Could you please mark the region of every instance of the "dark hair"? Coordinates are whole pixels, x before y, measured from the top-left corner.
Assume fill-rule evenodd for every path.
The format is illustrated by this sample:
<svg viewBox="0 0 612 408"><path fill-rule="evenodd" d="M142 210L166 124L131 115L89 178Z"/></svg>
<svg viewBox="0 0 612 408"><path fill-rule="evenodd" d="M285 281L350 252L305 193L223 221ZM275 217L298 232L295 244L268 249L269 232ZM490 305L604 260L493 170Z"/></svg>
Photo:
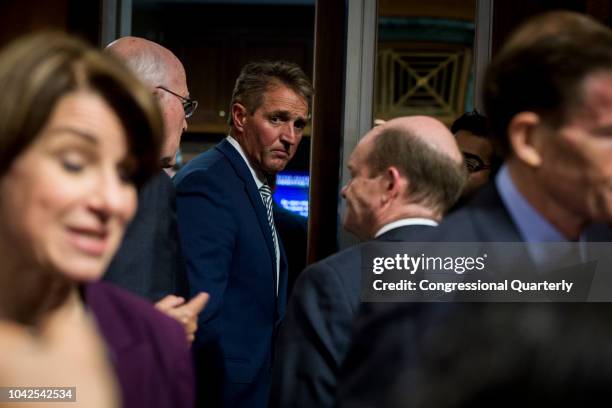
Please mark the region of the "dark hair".
<svg viewBox="0 0 612 408"><path fill-rule="evenodd" d="M414 200L428 206L435 211L443 213L453 205L461 195L466 179L466 170L461 162L456 162L448 155L438 152L418 138L402 129L386 127L375 138L372 150L366 160L372 176L379 175L392 166L397 168L400 173L410 181L408 195Z"/></svg>
<svg viewBox="0 0 612 408"><path fill-rule="evenodd" d="M451 126L451 132L454 134L462 130L467 131L478 137L488 140L491 144L495 145L489 129L489 125L487 117L475 110L470 112L465 113L455 120ZM494 148L489 163L491 167L491 175L494 176L497 172L503 163L503 161Z"/></svg>
<svg viewBox="0 0 612 408"><path fill-rule="evenodd" d="M451 132L454 134L461 130L464 130L472 133L477 136L480 136L484 138L489 138L489 134L488 130L487 119L485 116L474 110L475 111L467 112L465 113L455 120L451 126Z"/></svg>
<svg viewBox="0 0 612 408"><path fill-rule="evenodd" d="M119 62L111 55L104 54L81 41L60 33L47 32L30 35L13 42L0 53L0 95L4 102L0 111L0 176L6 172L12 163L37 137L61 98L78 90L85 90L100 95L117 115L125 129L130 153L136 158L137 164L132 180L138 187L159 171L159 153L161 144L163 124L156 101L150 92Z"/></svg>
<svg viewBox="0 0 612 408"><path fill-rule="evenodd" d="M310 113L313 90L311 82L299 66L293 63L282 61L262 61L249 63L243 67L236 81L233 91L230 106L229 125L233 126L233 121L231 113L234 103L240 103L245 106L249 114L253 114L263 103L263 95L271 87L275 85L283 85L288 87L306 99Z"/></svg>
<svg viewBox="0 0 612 408"><path fill-rule="evenodd" d="M505 157L511 149L506 134L509 123L518 112L528 111L536 113L550 126L557 128L571 118L571 111L580 105L583 93L581 87L588 76L601 70L612 70L612 33L609 28L587 16L572 12L549 12L531 19L514 32L490 65L486 74L484 92L484 101L497 149Z"/></svg>

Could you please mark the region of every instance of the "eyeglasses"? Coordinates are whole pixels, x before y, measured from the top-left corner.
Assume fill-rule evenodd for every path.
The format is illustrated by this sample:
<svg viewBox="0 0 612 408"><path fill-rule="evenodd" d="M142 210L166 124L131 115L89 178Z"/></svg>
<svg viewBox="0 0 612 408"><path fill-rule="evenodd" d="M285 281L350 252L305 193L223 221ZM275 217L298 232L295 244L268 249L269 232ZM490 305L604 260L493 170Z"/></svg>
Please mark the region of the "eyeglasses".
<svg viewBox="0 0 612 408"><path fill-rule="evenodd" d="M478 156L467 152L463 152L464 161L469 173L475 173L484 170L490 169L491 165L485 164L482 159Z"/></svg>
<svg viewBox="0 0 612 408"><path fill-rule="evenodd" d="M198 101L187 98L180 95L166 88L161 86L157 86L156 88L163 90L177 97L181 100L185 115L185 119L191 117L197 108L198 104Z"/></svg>

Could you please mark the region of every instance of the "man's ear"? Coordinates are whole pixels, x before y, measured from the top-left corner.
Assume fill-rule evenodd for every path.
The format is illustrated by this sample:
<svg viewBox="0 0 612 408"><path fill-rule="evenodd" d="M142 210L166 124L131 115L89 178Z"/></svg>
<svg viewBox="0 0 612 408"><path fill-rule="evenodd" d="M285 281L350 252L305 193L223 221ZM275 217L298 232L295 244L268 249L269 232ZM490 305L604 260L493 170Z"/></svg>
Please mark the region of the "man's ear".
<svg viewBox="0 0 612 408"><path fill-rule="evenodd" d="M384 189L382 198L382 202L384 203L388 202L391 198L395 198L404 194L408 186L407 187L408 182L400 173L396 167L390 166L385 172L382 178L383 187Z"/></svg>
<svg viewBox="0 0 612 408"><path fill-rule="evenodd" d="M245 123L248 113L246 107L240 103L237 102L232 105L232 110L231 112L233 125L238 131L243 132Z"/></svg>
<svg viewBox="0 0 612 408"><path fill-rule="evenodd" d="M533 112L520 112L513 117L508 126L508 135L510 144L514 155L521 161L532 167L537 167L541 164L542 160L539 148L542 142L540 128L542 124L540 116Z"/></svg>

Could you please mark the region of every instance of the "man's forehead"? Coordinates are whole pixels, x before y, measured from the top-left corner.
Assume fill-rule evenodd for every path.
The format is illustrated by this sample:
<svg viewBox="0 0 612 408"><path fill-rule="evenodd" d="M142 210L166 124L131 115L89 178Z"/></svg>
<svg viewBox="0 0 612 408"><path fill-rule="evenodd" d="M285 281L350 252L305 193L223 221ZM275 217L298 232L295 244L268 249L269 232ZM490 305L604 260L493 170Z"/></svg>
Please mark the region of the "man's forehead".
<svg viewBox="0 0 612 408"><path fill-rule="evenodd" d="M172 90L184 96L189 93L186 78L184 70L180 70L175 68L169 71L168 80L169 78L170 85L173 89Z"/></svg>
<svg viewBox="0 0 612 408"><path fill-rule="evenodd" d="M347 162L348 167L353 169L357 167L359 162L362 155L362 148L361 150L360 145L358 142L358 144L352 152L349 157L348 164Z"/></svg>
<svg viewBox="0 0 612 408"><path fill-rule="evenodd" d="M373 136L369 133L361 139L353 151L349 159L349 166L352 162L352 166L357 167L359 165L363 165L364 160L367 156L371 150L373 145Z"/></svg>
<svg viewBox="0 0 612 408"><path fill-rule="evenodd" d="M456 133L456 139L460 149L465 152L477 154L480 156L489 156L493 153L493 148L492 144L490 140L484 137L479 136L469 131L465 130L461 130Z"/></svg>
<svg viewBox="0 0 612 408"><path fill-rule="evenodd" d="M583 89L584 91L583 95L587 104L609 108L612 104L612 71L606 71L589 77L585 80Z"/></svg>
<svg viewBox="0 0 612 408"><path fill-rule="evenodd" d="M287 86L277 85L267 89L263 94L262 107L269 111L273 111L286 112L306 118L308 114L308 104L306 98Z"/></svg>
<svg viewBox="0 0 612 408"><path fill-rule="evenodd" d="M608 122L612 126L612 71L606 71L590 75L585 79L582 85L580 94L577 98L574 105L573 114L566 123L567 124L584 121L601 122L601 121Z"/></svg>
<svg viewBox="0 0 612 408"><path fill-rule="evenodd" d="M359 142L357 146L362 152L371 150L376 142L377 137L382 131L379 127L375 127L366 134Z"/></svg>

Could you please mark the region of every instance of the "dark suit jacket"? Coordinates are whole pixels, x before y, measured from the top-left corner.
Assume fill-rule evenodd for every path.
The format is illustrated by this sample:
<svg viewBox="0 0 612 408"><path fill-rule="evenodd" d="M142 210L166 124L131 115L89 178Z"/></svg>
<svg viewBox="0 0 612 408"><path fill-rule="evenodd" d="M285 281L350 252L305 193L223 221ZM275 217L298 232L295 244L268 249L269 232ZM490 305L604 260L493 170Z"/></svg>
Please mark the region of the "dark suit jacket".
<svg viewBox="0 0 612 408"><path fill-rule="evenodd" d="M179 232L187 264L190 292L207 291L210 295L210 301L199 317L199 327L194 345L198 380L198 393L202 396L201 403L208 407L222 406L233 407L262 407L267 404L275 334L286 307L287 267L281 244L280 277L277 297L275 250L263 202L249 169L240 155L228 141L224 140L215 147L190 161L176 176Z"/></svg>
<svg viewBox="0 0 612 408"><path fill-rule="evenodd" d="M355 408L360 407L382 407L389 406L389 398L401 375L418 368L420 345L427 341L426 337L429 330L453 318L454 313L485 307L518 308L521 304L512 304L420 303L364 303L356 320L353 340L341 371L338 395L338 406ZM447 217L440 226L422 237L422 241L441 242L521 242L521 236L505 207L493 183L491 183L478 193L470 203ZM589 235L590 241L601 241L609 237L609 229L597 229L597 234ZM508 262L510 267L530 260L514 259Z"/></svg>
<svg viewBox="0 0 612 408"><path fill-rule="evenodd" d="M271 406L292 407L330 407L334 406L338 372L350 345L350 338L354 320L360 304L361 292L361 256L362 244L349 248L310 266L301 274L289 303L286 317L280 332L273 376L273 383L271 395ZM396 228L380 236L377 240L384 241L419 241L423 233L433 228L429 226L416 225Z"/></svg>
<svg viewBox="0 0 612 408"><path fill-rule="evenodd" d="M418 354L417 346L419 333L425 332L427 328L440 322L453 306L447 303L371 303L363 306L356 321L353 341L341 370L338 391L338 407L353 407L388 406L388 398L397 379L399 372L416 361ZM448 216L432 233L422 237L422 241L471 242L494 241L501 242L517 242L521 240L519 234L493 185L490 184L467 205Z"/></svg>
<svg viewBox="0 0 612 408"><path fill-rule="evenodd" d="M177 322L154 309L149 303L117 287L103 282L86 284L83 289L84 301L95 316L100 332L106 343L121 388L123 407L182 407L189 408L193 407L195 394L192 361L184 330Z"/></svg>
<svg viewBox="0 0 612 408"><path fill-rule="evenodd" d="M121 245L103 278L104 280L115 284L131 292L155 302L169 294L187 296L187 281L183 258L179 245L176 216L175 189L169 177L163 171L145 185L139 193L138 208L134 218L128 227Z"/></svg>
<svg viewBox="0 0 612 408"><path fill-rule="evenodd" d="M286 254L288 269L287 296L289 299L299 275L304 269L306 265L307 249L307 218L291 212L280 206L274 203L273 210L276 228Z"/></svg>

